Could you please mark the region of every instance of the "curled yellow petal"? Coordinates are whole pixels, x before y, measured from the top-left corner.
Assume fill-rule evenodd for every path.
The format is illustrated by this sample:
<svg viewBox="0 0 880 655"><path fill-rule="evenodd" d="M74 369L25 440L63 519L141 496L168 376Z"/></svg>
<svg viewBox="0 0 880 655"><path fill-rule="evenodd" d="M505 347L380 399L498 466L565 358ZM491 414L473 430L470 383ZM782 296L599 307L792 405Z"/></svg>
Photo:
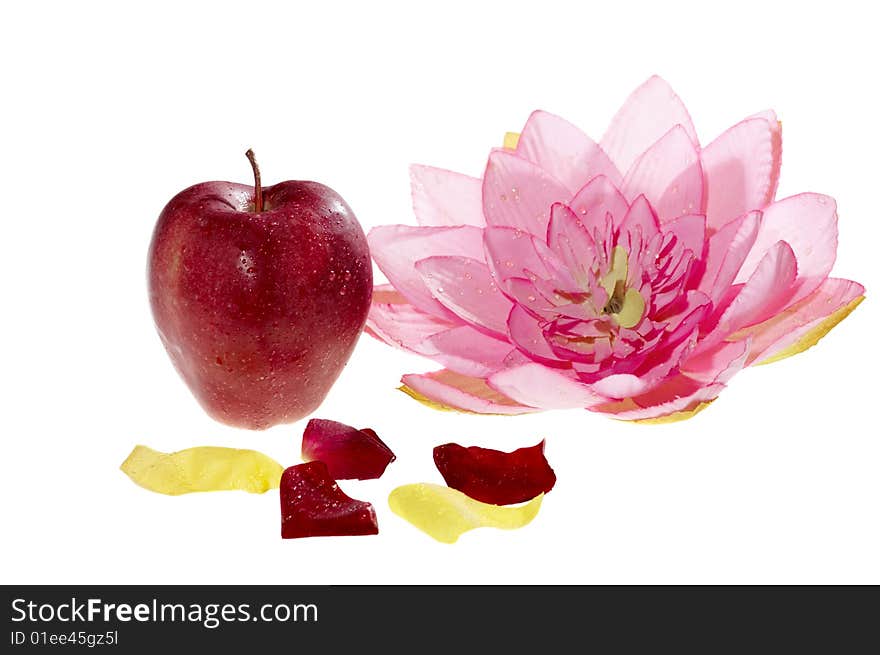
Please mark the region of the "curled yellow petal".
<svg viewBox="0 0 880 655"><path fill-rule="evenodd" d="M169 495L177 495L195 492L230 490L242 490L251 493L262 493L270 489L278 488L283 468L278 462L263 454L253 450L218 447L196 447L172 453L164 453L138 444L119 468L137 484L152 491Z"/></svg>
<svg viewBox="0 0 880 655"><path fill-rule="evenodd" d="M477 501L452 488L428 483L418 483L401 486L392 491L388 500L391 510L396 514L441 543L455 543L464 532L482 527L492 527L502 529L515 529L525 526L534 519L540 509L543 493L521 506L498 506Z"/></svg>
<svg viewBox="0 0 880 655"><path fill-rule="evenodd" d="M515 132L506 132L503 139L503 148L513 150L517 147L520 136L520 134Z"/></svg>

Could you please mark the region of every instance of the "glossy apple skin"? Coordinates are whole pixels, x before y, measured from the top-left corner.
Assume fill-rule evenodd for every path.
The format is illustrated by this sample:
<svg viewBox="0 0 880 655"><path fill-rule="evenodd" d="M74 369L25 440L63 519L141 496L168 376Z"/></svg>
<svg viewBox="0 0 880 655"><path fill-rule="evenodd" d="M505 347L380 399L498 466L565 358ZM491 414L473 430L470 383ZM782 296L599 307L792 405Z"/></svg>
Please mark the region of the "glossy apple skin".
<svg viewBox="0 0 880 655"><path fill-rule="evenodd" d="M228 182L205 182L182 191L167 204L156 223L148 254L148 290L156 327L172 362L206 412L223 423L248 429L261 429L303 418L319 406L351 355L366 320L372 293L372 270L366 238L350 207L334 190L316 182L290 181L263 188L264 211L254 212L254 187Z"/></svg>

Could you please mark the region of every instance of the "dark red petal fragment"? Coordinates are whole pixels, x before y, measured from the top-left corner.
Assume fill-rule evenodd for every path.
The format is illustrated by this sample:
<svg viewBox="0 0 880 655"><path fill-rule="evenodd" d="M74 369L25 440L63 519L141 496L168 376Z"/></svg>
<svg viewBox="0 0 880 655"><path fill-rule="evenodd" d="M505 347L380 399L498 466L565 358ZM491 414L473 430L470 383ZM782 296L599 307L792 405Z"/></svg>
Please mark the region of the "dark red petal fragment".
<svg viewBox="0 0 880 655"><path fill-rule="evenodd" d="M556 478L543 453L544 440L534 446L521 448L509 453L501 451L472 446L467 448L454 443L437 446L433 452L435 464L449 487L462 492L474 499L490 504L503 505L528 501L543 492L549 492L554 486Z"/></svg>
<svg viewBox="0 0 880 655"><path fill-rule="evenodd" d="M284 539L317 536L337 536L378 534L378 525L374 508L370 503L353 499L345 494L330 475L325 464L319 461L290 466L282 474L280 485L280 494L282 525L281 535Z"/></svg>
<svg viewBox="0 0 880 655"><path fill-rule="evenodd" d="M375 479L381 476L390 462L397 458L387 445L369 428L360 430L338 422L320 419L313 419L308 422L303 435L301 452L303 461L312 461L319 460L325 463L333 479Z"/></svg>

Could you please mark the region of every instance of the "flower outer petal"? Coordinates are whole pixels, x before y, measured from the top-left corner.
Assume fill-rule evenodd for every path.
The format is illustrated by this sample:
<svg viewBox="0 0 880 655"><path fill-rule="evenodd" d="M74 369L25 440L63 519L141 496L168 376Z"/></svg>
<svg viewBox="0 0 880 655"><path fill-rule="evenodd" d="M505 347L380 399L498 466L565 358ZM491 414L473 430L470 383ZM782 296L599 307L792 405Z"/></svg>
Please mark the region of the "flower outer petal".
<svg viewBox="0 0 880 655"><path fill-rule="evenodd" d="M463 321L505 337L506 333L507 318L513 304L498 288L487 266L481 261L466 257L446 256L431 256L415 262L415 267L434 298Z"/></svg>
<svg viewBox="0 0 880 655"><path fill-rule="evenodd" d="M513 415L540 411L539 408L522 405L491 387L483 379L466 376L447 369L443 369L431 373L404 375L401 380L403 384L399 389L416 400L434 409L479 414Z"/></svg>
<svg viewBox="0 0 880 655"><path fill-rule="evenodd" d="M620 171L627 171L640 155L672 128L680 124L694 145L698 145L698 139L690 116L684 104L664 79L657 76L652 76L629 96L612 120L610 126L601 140L600 145Z"/></svg>
<svg viewBox="0 0 880 655"><path fill-rule="evenodd" d="M490 336L470 326L458 326L431 336L426 339L424 347L432 351L431 358L447 368L463 375L481 378L505 367L504 363L513 348L510 343Z"/></svg>
<svg viewBox="0 0 880 655"><path fill-rule="evenodd" d="M411 305L400 292L396 291L391 285L376 285L373 290L373 298L364 330L372 336L388 344L417 354L428 355L434 352L425 348L425 340L432 336L454 328L455 324L423 312Z"/></svg>
<svg viewBox="0 0 880 655"><path fill-rule="evenodd" d="M434 298L416 269L414 264L429 254L436 256L459 256L483 260L482 230L475 226L429 227L398 225L386 225L372 228L366 237L374 261L393 286L417 308L437 317L453 321L459 320L454 314Z"/></svg>
<svg viewBox="0 0 880 655"><path fill-rule="evenodd" d="M768 202L772 202L775 198L780 176L782 159L782 124L773 110L766 110L749 117L750 118L760 118L766 120L770 126L772 134L772 145L773 167L771 172L770 187L768 194Z"/></svg>
<svg viewBox="0 0 880 655"><path fill-rule="evenodd" d="M779 167L773 127L768 119L761 117L751 117L731 127L702 150L700 154L706 181L706 211L709 228L716 230L750 210L759 210L772 202Z"/></svg>
<svg viewBox="0 0 880 655"><path fill-rule="evenodd" d="M417 221L421 226L451 226L467 224L481 227L486 226L482 211L482 183L480 179L451 171L424 165L410 165L410 171L412 204Z"/></svg>
<svg viewBox="0 0 880 655"><path fill-rule="evenodd" d="M861 284L840 278L827 278L813 294L764 322L747 328L729 336L729 340L749 338L753 341L753 351L749 363L763 364L782 359L782 355L789 356L802 352L813 345L854 310L864 297L864 288Z"/></svg>
<svg viewBox="0 0 880 655"><path fill-rule="evenodd" d="M701 402L692 409L678 411L665 415L653 418L637 419L631 421L639 424L668 424L683 421L691 418L705 409L710 406L714 399L707 401Z"/></svg>
<svg viewBox="0 0 880 655"><path fill-rule="evenodd" d="M618 187L623 177L604 151L580 129L564 119L548 112L537 110L530 115L522 132L516 148L518 155L533 162L545 170L564 185L573 193L590 180L600 175L607 177Z"/></svg>
<svg viewBox="0 0 880 655"><path fill-rule="evenodd" d="M623 222L629 211L629 204L619 189L606 176L597 176L584 185L574 196L567 205L584 223L588 230L598 229L600 234L605 232L606 218L609 214L612 219L612 224L616 230ZM541 235L548 238L548 235Z"/></svg>
<svg viewBox="0 0 880 655"><path fill-rule="evenodd" d="M644 195L656 212L662 224L682 215L701 213L703 204L703 174L698 151L682 127L677 124L641 155L627 172L621 188L622 193L630 202L640 195Z"/></svg>
<svg viewBox="0 0 880 655"><path fill-rule="evenodd" d="M707 346L743 328L763 322L784 308L793 293L793 285L797 277L797 264L793 250L787 242L779 241L767 252L737 295L722 314L714 331L701 345Z"/></svg>
<svg viewBox="0 0 880 655"><path fill-rule="evenodd" d="M545 337L544 333L536 319L520 304L515 304L509 314L507 326L510 339L518 348L532 359L552 365L562 365L563 363L556 355Z"/></svg>
<svg viewBox="0 0 880 655"><path fill-rule="evenodd" d="M526 405L543 409L555 409L588 408L607 401L607 399L595 393L586 385L562 373L537 363L531 363L500 371L487 378L488 385L516 401Z"/></svg>
<svg viewBox="0 0 880 655"><path fill-rule="evenodd" d="M767 358L756 362L760 365L773 363L805 351L814 346L837 325L842 321L864 300L865 296L860 296L836 311L806 333L795 343Z"/></svg>
<svg viewBox="0 0 880 655"><path fill-rule="evenodd" d="M682 361L679 367L680 372L695 380L705 384L710 384L716 382L726 383L732 376L746 365L748 355L751 349L751 340L747 338L741 341L733 342L722 342L713 347L693 355Z"/></svg>
<svg viewBox="0 0 880 655"><path fill-rule="evenodd" d="M627 420L643 422L653 422L657 419L671 417L668 422L673 422L692 417L716 399L718 395L727 386L721 383L717 383L700 388L685 396L674 398L658 404L643 406L631 398L599 405L589 409L596 412L603 413L620 420ZM651 390L648 395L656 392Z"/></svg>
<svg viewBox="0 0 880 655"><path fill-rule="evenodd" d="M699 289L711 296L712 302L717 304L728 291L755 242L761 224L762 216L761 212L755 211L735 219L709 237L706 249L705 267Z"/></svg>
<svg viewBox="0 0 880 655"><path fill-rule="evenodd" d="M799 285L789 304L793 304L812 293L830 273L836 257L838 237L836 204L833 198L815 193L803 193L777 201L763 209L761 223L756 240L744 262L735 281L742 282L754 272L764 255L780 240L786 241L793 251L797 262Z"/></svg>
<svg viewBox="0 0 880 655"><path fill-rule="evenodd" d="M541 168L509 151L501 149L493 151L489 157L483 177L482 202L487 225L517 228L542 238L546 233L552 203L569 200L570 193L562 184Z"/></svg>

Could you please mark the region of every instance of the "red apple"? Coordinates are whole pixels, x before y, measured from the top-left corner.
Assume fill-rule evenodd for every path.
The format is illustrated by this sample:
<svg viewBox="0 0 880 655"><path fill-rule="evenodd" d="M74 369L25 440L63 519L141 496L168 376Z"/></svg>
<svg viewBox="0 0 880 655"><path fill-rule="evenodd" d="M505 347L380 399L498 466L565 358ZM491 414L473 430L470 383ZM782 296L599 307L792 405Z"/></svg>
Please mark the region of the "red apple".
<svg viewBox="0 0 880 655"><path fill-rule="evenodd" d="M172 362L204 409L215 419L234 426L256 429L298 420L317 409L348 360L365 323L371 299L372 271L366 238L350 207L334 190L313 181L288 181L262 188L258 168L249 149L255 180L254 186L225 182L205 182L188 188L171 199L158 218L147 257L149 294L156 327Z"/></svg>

